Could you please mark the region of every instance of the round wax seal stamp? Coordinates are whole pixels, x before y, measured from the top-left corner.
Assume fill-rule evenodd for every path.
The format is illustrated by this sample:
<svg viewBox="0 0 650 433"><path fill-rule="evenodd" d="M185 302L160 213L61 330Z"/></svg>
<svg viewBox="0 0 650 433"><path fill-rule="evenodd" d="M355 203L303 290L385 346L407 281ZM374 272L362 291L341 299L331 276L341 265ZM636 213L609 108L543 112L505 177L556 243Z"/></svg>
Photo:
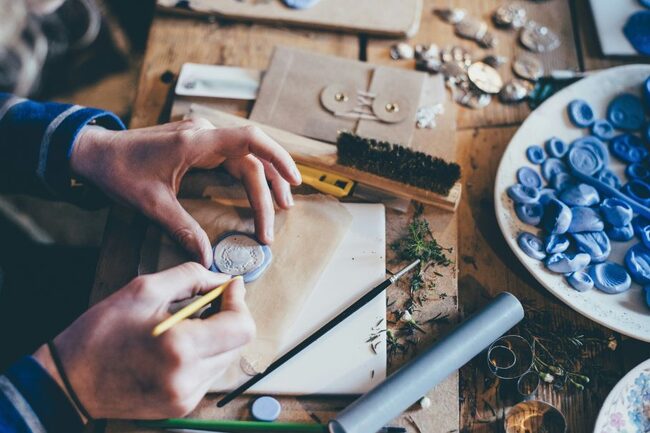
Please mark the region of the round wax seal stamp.
<svg viewBox="0 0 650 433"><path fill-rule="evenodd" d="M269 247L261 244L252 236L248 234L239 232L227 232L218 239L214 248L214 255L213 270L234 276L241 275L246 283L252 282L261 276L271 262L272 254Z"/></svg>

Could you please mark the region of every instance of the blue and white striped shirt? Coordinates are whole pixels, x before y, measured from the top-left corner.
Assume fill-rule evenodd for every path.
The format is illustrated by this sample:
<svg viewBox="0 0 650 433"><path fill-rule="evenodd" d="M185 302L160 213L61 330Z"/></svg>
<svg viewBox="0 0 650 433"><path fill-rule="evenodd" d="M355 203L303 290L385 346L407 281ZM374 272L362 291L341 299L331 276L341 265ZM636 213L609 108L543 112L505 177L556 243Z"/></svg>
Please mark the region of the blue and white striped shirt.
<svg viewBox="0 0 650 433"><path fill-rule="evenodd" d="M27 193L54 199L61 199L92 207L101 202L100 195L88 187L75 187L68 163L77 135L83 127L91 123L110 129L116 130L125 128L120 119L112 113L97 109L66 104L34 102L0 92L0 192ZM27 356L13 364L4 374L0 374L0 433L75 433L84 430L80 419L64 392L34 358Z"/></svg>

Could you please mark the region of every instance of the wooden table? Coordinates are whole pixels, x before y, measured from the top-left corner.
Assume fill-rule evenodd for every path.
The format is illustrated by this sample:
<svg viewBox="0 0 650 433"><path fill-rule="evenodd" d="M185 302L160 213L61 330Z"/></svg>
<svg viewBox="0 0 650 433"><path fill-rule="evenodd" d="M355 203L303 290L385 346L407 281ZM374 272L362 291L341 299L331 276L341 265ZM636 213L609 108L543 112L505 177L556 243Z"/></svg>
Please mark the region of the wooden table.
<svg viewBox="0 0 650 433"><path fill-rule="evenodd" d="M463 199L456 215L425 209L425 215L440 243L454 247L453 257L457 266L444 269L435 292L451 295L434 300L421 314L424 318L438 312L449 314L454 318L473 312L499 292L508 290L521 298L533 299L539 307L552 311L557 322L575 322L587 329L601 329L597 325L577 315L550 295L528 274L509 249L497 228L492 191L497 165L508 142L529 111L525 104L507 106L494 102L484 110L458 109L457 158L463 169ZM274 45L288 45L346 57L410 68L413 62L389 60L391 41L331 33L239 23L230 23L157 15L153 22L134 107L131 128L149 126L168 120L174 82L183 63L191 62L265 68ZM482 368L484 360L479 357L460 371L460 379L454 375L432 392L433 407L427 411L413 410L395 422L414 432L499 431L505 405L498 397L493 386L486 383ZM618 62L599 59L596 39L587 0L549 0L541 3L525 2L533 18L548 24L562 36L562 47L542 57L546 68L588 70L611 66ZM92 297L94 303L123 285L136 275L140 248L147 222L124 208L114 207L108 222ZM557 406L566 414L570 431L576 433L591 431L599 408L612 385L597 378L584 392L556 392L550 387L542 387L539 397ZM473 15L486 19L502 2L498 0L425 0L421 29L412 42L462 45L478 53L476 44L455 38L451 27L430 13L434 7L464 7ZM284 416L298 420L310 420L315 415L324 419L342 408L347 400L331 398L283 399ZM643 359L650 357L650 345L624 339L618 350L598 359L619 377ZM500 43L495 52L509 57L522 49L514 41L514 34L498 30ZM410 216L388 211L388 238L393 239L401 234ZM224 416L214 408L214 397L207 397L194 416ZM239 399L230 413L247 416L246 399ZM135 431L127 423L109 423L109 431ZM394 289L388 295L394 298L403 298L403 289ZM224 106L226 110L237 111L242 107ZM435 332L430 332L424 340L435 339Z"/></svg>

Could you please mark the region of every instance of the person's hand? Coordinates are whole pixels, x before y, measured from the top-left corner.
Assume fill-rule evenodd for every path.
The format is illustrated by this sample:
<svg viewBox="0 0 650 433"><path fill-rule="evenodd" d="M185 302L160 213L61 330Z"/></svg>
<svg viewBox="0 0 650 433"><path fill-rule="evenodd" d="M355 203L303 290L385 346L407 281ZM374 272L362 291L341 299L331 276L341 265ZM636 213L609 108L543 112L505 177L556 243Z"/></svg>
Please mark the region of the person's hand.
<svg viewBox="0 0 650 433"><path fill-rule="evenodd" d="M243 282L236 280L221 294L221 311L205 319L186 319L158 337L152 337L152 329L169 315L168 310L170 303L212 290L229 279L227 275L210 272L197 263L190 262L162 272L136 278L122 289L90 309L59 335L54 342L72 387L84 407L93 418L154 419L185 416L198 404L216 378L237 358L240 348L254 337L255 325L244 301L245 290ZM36 352L35 357L64 388L46 345Z"/></svg>
<svg viewBox="0 0 650 433"><path fill-rule="evenodd" d="M271 243L273 239L274 207L273 198L281 208L287 209L294 204L289 185L300 185L301 176L291 156L277 143L257 127L216 129L205 119L191 119L147 128L124 131L112 131L90 126L81 131L70 158L70 167L73 172L96 185L110 197L134 207L162 226L204 266L209 267L212 262L211 246L207 235L199 225L181 206L176 197L183 176L192 167L207 169L223 165L228 172L242 181L254 212L257 238L264 243Z"/></svg>

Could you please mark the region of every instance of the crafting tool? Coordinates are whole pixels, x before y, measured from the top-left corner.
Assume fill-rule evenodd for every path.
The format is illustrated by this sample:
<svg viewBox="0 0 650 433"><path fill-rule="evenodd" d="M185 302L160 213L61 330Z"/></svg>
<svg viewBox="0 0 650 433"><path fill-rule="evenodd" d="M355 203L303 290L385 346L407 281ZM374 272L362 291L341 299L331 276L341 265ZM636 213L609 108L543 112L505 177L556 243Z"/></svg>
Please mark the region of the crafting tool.
<svg viewBox="0 0 650 433"><path fill-rule="evenodd" d="M236 276L223 284L197 299L166 319L161 322L153 329L152 334L156 338L180 322L190 317L219 297L228 286L229 284L238 279L244 279L240 276Z"/></svg>
<svg viewBox="0 0 650 433"><path fill-rule="evenodd" d="M302 178L302 182L323 193L339 198L347 197L351 192L355 184L351 179L329 172L305 166L306 165L296 164L299 170Z"/></svg>
<svg viewBox="0 0 650 433"><path fill-rule="evenodd" d="M503 292L480 311L460 324L456 329L395 372L375 388L358 399L341 412L328 424L330 433L364 433L376 431L403 412L453 372L468 362L502 334L522 320L525 313L520 302L511 293Z"/></svg>
<svg viewBox="0 0 650 433"><path fill-rule="evenodd" d="M417 260L404 268L369 291L324 325L319 329L303 340L275 361L263 372L257 374L233 391L224 396L217 404L218 407L222 407L247 390L291 359L350 316L367 304L400 278L418 265L421 260ZM375 431L382 427L379 425Z"/></svg>

